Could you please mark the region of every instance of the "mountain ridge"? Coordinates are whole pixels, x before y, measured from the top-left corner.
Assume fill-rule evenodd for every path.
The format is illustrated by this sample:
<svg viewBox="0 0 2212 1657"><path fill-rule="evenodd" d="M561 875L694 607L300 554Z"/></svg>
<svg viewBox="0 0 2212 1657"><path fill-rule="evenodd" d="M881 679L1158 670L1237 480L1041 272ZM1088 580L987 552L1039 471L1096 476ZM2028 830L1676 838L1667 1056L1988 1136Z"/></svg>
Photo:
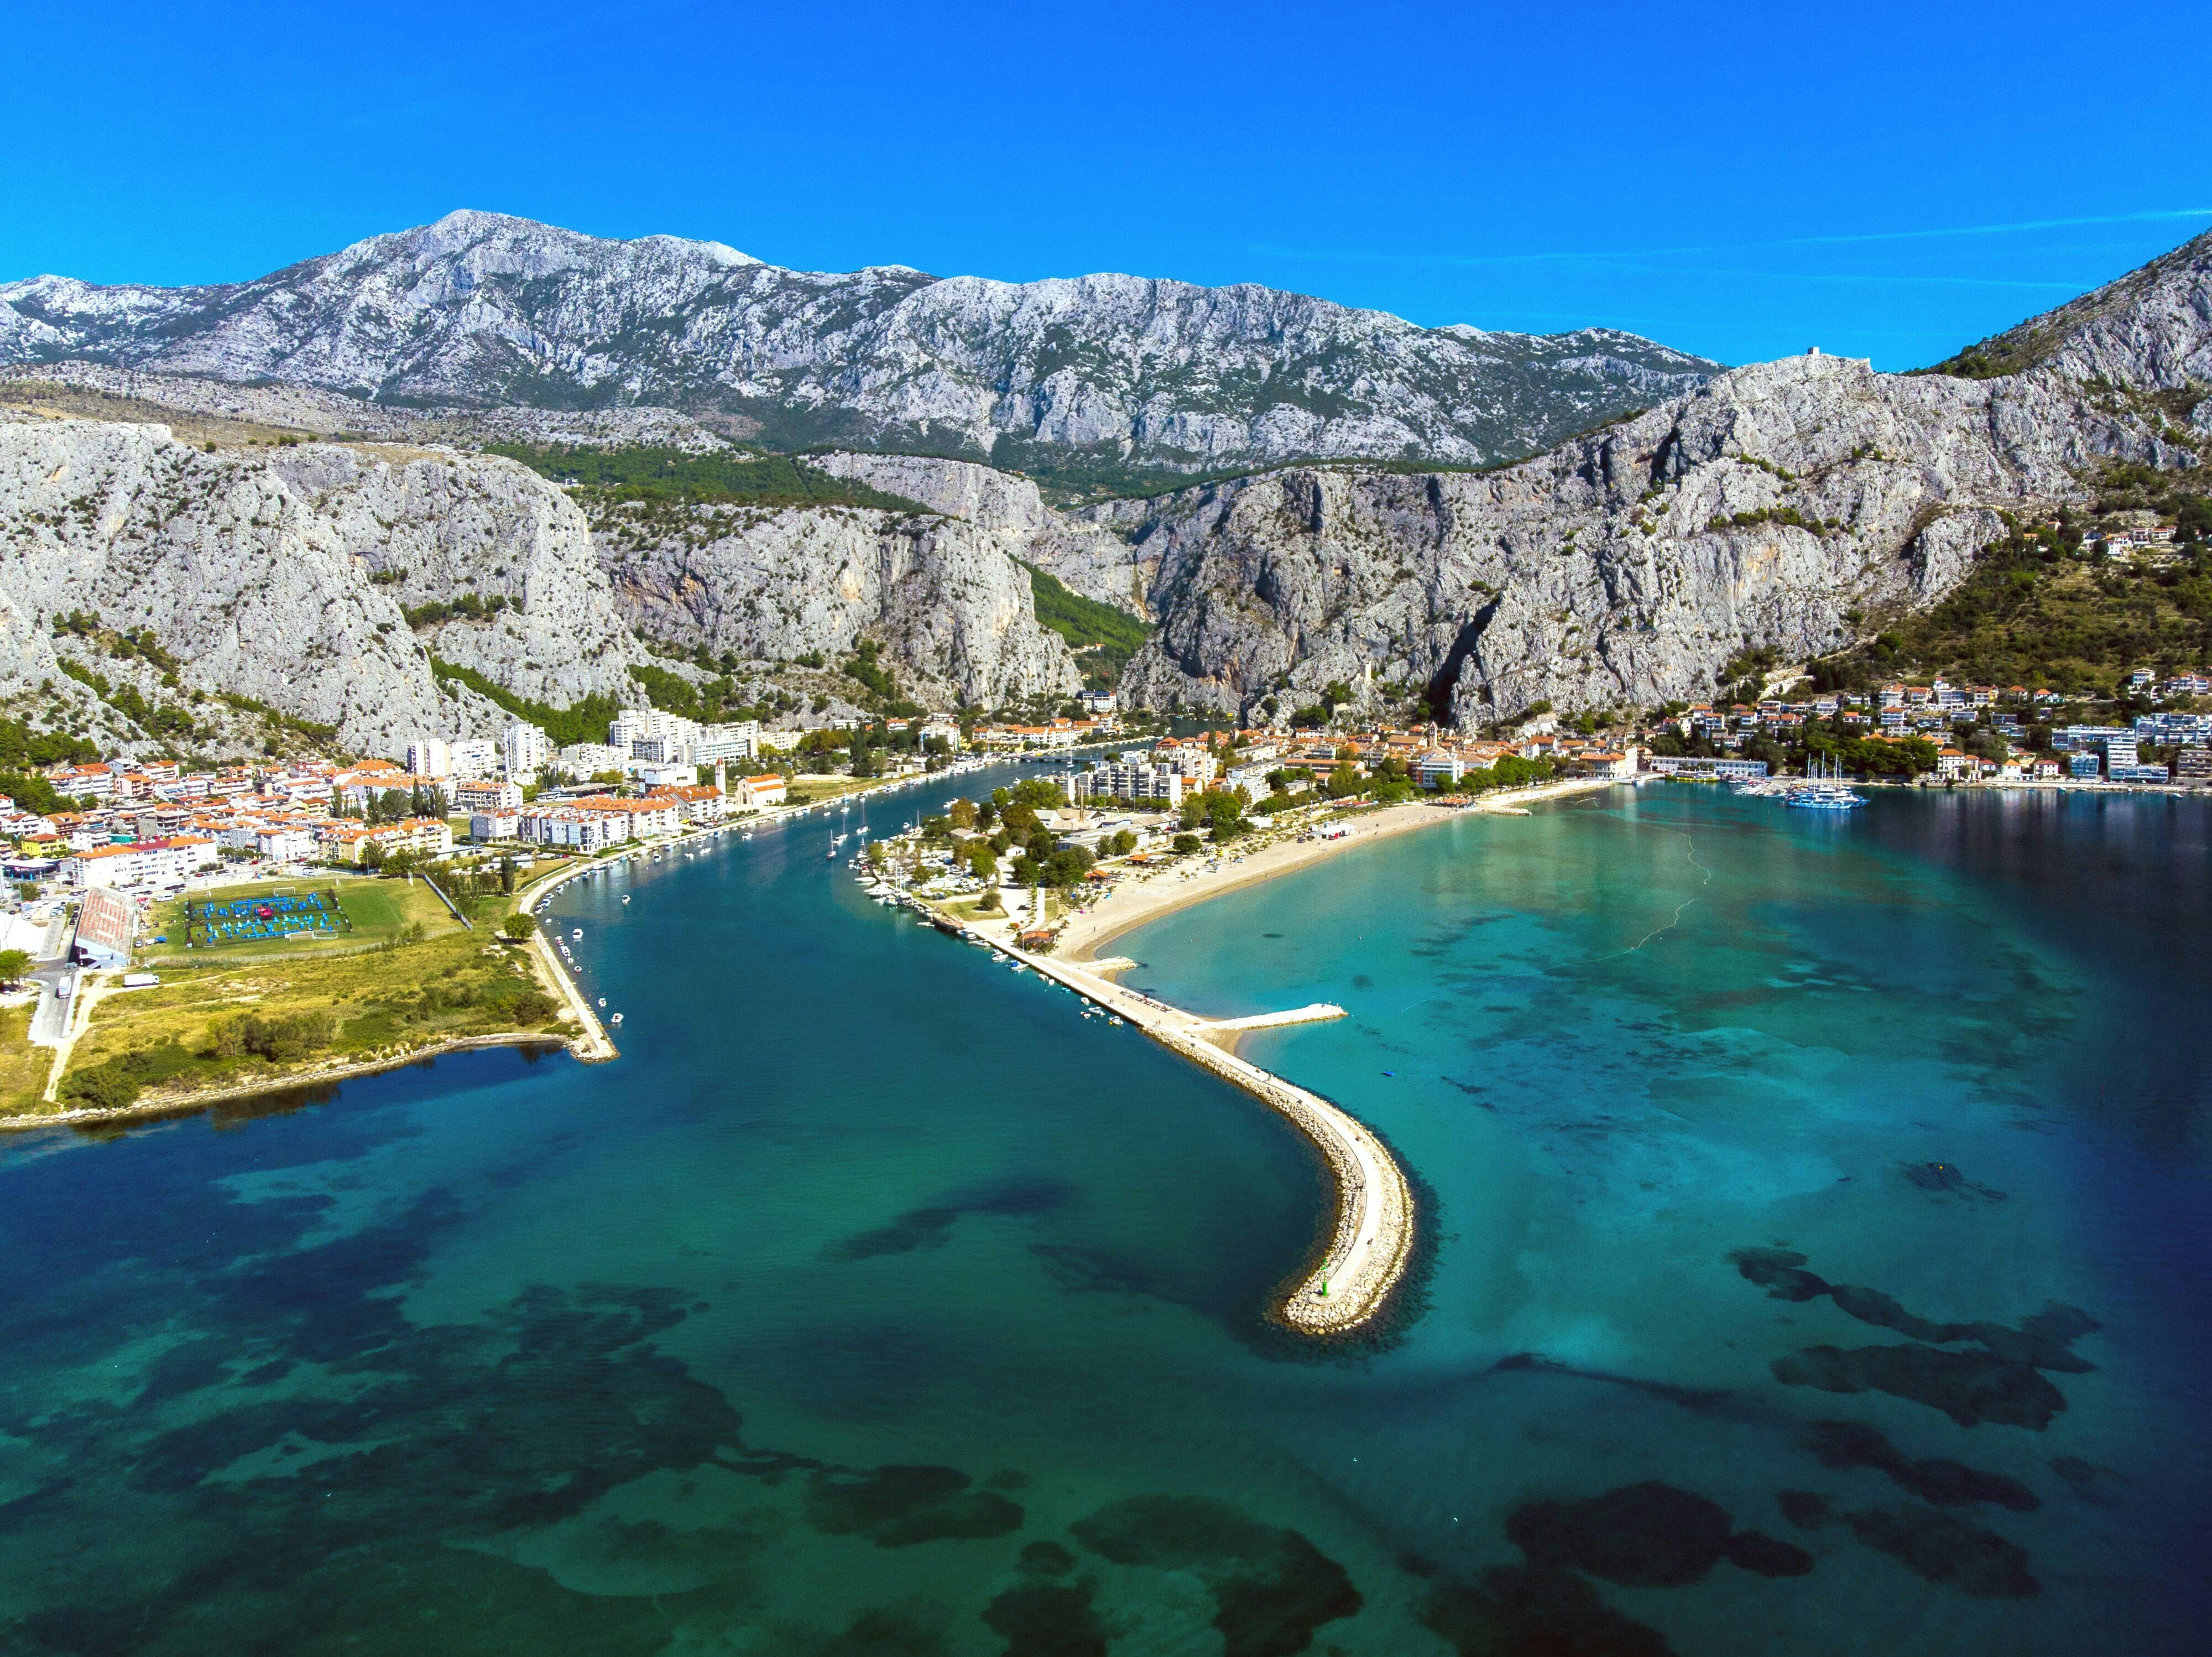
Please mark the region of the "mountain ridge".
<svg viewBox="0 0 2212 1657"><path fill-rule="evenodd" d="M1443 329L1250 283L1218 288L1110 272L1014 283L882 265L842 273L787 271L721 244L665 236L611 241L468 209L423 227L374 236L246 282L177 289L42 276L0 285L0 367L79 361L230 381L303 387L369 400L458 406L608 407L657 405L705 417L773 448L827 447L934 453L1030 468L1078 456L1170 473L1297 459L1362 458L1489 465L1704 381L1719 365L1614 329L1533 336L1455 325Z"/></svg>
<svg viewBox="0 0 2212 1657"><path fill-rule="evenodd" d="M404 412L317 391L102 367L26 369L0 421L0 700L50 726L158 740L117 719L140 704L220 731L235 695L248 740L262 705L370 748L437 727L486 728L498 710L436 669L454 663L509 694L557 706L677 674L793 721L854 710L839 662L869 638L905 693L984 708L1066 694L1082 675L1062 637L1041 623L1031 570L1154 624L1122 680L1133 703L1261 718L1346 685L1360 715L1433 714L1465 728L1509 722L1541 701L1566 711L1698 699L1747 649L1797 661L1851 646L1883 618L1940 600L2021 517L2084 503L2110 462L2198 472L2212 438L2212 238L2203 238L2075 302L2019 325L2039 362L2010 375L1877 375L1866 362L1812 354L1723 372L1682 394L1509 466L1450 470L1352 458L1269 466L1066 510L1031 478L945 455L839 450L805 457L846 494L753 500L580 487L453 444L656 443L691 456L727 447L702 423L665 409ZM314 441L367 411L380 436ZM191 411L185 442L158 422L163 401ZM101 702L87 674L136 694Z"/></svg>

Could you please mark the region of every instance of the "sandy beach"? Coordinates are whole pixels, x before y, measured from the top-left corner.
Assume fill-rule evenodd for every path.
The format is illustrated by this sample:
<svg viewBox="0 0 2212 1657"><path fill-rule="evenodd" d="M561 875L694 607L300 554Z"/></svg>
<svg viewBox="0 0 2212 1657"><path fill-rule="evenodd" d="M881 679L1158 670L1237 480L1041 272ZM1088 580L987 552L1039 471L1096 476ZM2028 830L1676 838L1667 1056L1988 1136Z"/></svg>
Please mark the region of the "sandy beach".
<svg viewBox="0 0 2212 1657"><path fill-rule="evenodd" d="M1576 779L1478 797L1473 805L1449 807L1423 801L1382 807L1350 819L1347 834L1334 839L1291 837L1247 851L1231 853L1212 868L1171 862L1147 874L1124 874L1113 892L1066 922L1054 952L1056 958L1078 962L1097 959L1102 947L1121 935L1178 909L1408 832L1453 819L1462 813L1513 814L1540 801L1614 787L1613 779Z"/></svg>

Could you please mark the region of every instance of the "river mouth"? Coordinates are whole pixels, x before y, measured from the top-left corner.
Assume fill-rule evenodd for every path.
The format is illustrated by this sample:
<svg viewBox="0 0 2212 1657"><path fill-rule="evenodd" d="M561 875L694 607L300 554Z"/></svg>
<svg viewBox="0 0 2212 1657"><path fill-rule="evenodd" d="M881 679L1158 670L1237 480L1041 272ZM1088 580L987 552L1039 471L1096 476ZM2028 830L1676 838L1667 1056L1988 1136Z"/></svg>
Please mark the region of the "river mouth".
<svg viewBox="0 0 2212 1657"><path fill-rule="evenodd" d="M1435 1252L1389 1341L1308 1362L1265 1337L1267 1298L1303 1256L1328 1193L1297 1139L1219 1081L974 949L857 898L810 823L574 887L555 903L586 986L629 1012L616 1063L460 1053L273 1112L161 1123L98 1144L54 1134L0 1146L0 1241L19 1264L0 1301L0 1626L28 1650L312 1648L356 1635L459 1649L442 1630L619 1652L695 1642L994 1654L1057 1632L1116 1653L1230 1639L1253 1649L1443 1651L1577 1637L1592 1649L1824 1650L1839 1628L1899 1650L2166 1648L2197 1605L2186 1514L2211 1465L2203 1398L2173 1359L2203 1326L2204 1098L2177 1031L2211 984L2185 940L2207 911L2195 803L1875 801L1847 826L1686 789L1441 827L1188 910L1118 940L1138 987L1218 1017L1335 1000L1346 1020L1244 1036L1238 1051L1370 1121L1420 1180Z"/></svg>

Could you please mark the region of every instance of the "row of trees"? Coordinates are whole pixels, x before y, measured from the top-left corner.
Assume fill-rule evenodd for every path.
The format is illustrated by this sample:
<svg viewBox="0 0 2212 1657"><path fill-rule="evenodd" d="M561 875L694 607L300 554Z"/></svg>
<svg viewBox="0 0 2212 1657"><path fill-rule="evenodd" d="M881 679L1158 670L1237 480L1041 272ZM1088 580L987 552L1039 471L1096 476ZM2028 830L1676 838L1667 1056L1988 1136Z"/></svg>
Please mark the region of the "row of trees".
<svg viewBox="0 0 2212 1657"><path fill-rule="evenodd" d="M418 783L409 789L390 789L367 795L357 819L369 825L396 823L411 818L425 817L443 819L451 814L450 801L445 789L436 785ZM330 812L333 818L344 819L356 815L342 800L334 800Z"/></svg>
<svg viewBox="0 0 2212 1657"><path fill-rule="evenodd" d="M1843 770L1870 776L1914 777L1935 771L1937 758L1936 744L1923 738L1875 739L1834 722L1809 722L1790 742L1763 734L1753 737L1729 755L1765 761L1773 772L1808 770L1811 761L1839 762ZM1663 757L1720 758L1722 750L1707 736L1686 739L1667 732L1651 739L1650 752ZM2002 740L1993 731L1967 739L1970 750L1995 756Z"/></svg>

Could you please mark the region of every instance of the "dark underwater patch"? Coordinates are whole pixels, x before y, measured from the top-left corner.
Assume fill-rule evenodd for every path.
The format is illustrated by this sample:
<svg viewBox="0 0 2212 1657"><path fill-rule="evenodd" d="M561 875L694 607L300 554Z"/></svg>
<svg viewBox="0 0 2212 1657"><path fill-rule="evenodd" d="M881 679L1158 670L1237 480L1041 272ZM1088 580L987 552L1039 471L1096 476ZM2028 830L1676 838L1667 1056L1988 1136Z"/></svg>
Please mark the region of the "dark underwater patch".
<svg viewBox="0 0 2212 1657"><path fill-rule="evenodd" d="M653 1349L651 1337L683 1319L684 1296L652 1290L525 1294L497 1317L477 1325L419 1328L405 1322L387 1295L350 1304L343 1288L411 1275L415 1255L398 1240L365 1235L240 1269L257 1282L227 1285L247 1337L284 1331L302 1348L331 1353L336 1392L272 1398L266 1389L216 1381L198 1393L222 1406L191 1422L133 1438L132 1425L156 1426L137 1409L95 1421L68 1415L6 1421L6 1429L64 1454L71 1470L66 1507L0 1514L0 1532L103 1522L112 1507L161 1491L178 1569L121 1578L94 1553L57 1563L29 1630L52 1650L240 1651L336 1648L350 1630L408 1625L443 1649L571 1648L642 1654L665 1646L670 1617L691 1605L736 1607L731 1586L668 1595L658 1612L644 1601L568 1593L544 1575L460 1544L575 1518L615 1488L661 1468L690 1468L738 1437L738 1418L720 1394ZM294 1438L357 1448L319 1460L300 1476L208 1483L205 1475ZM295 1269L311 1276L319 1261L335 1269L328 1302L293 1298Z"/></svg>
<svg viewBox="0 0 2212 1657"><path fill-rule="evenodd" d="M1214 1626L1223 1636L1224 1657L1289 1657L1309 1648L1318 1627L1358 1612L1364 1601L1342 1567L1297 1532L1263 1524L1222 1502L1158 1494L1130 1497L1112 1504L1071 1527L1082 1545L1114 1564L1191 1572L1206 1583L1216 1603Z"/></svg>
<svg viewBox="0 0 2212 1657"><path fill-rule="evenodd" d="M2066 1455L2051 1459L2047 1465L2081 1497L2096 1506L2111 1506L2119 1498L2117 1486L2129 1482L2115 1470L2094 1465L2078 1456Z"/></svg>
<svg viewBox="0 0 2212 1657"><path fill-rule="evenodd" d="M2027 1571L2027 1555L2015 1544L1990 1531L1929 1508L1917 1507L1901 1510L1872 1510L1846 1514L1843 1517L1863 1543L1892 1556L1926 1581L1950 1587L1970 1597L1984 1599L2027 1598L2040 1593L2040 1583Z"/></svg>
<svg viewBox="0 0 2212 1657"><path fill-rule="evenodd" d="M1784 1247L1737 1249L1728 1257L1745 1279L1765 1288L1771 1297L1798 1304L1826 1295L1840 1311L1861 1321L1906 1335L1914 1345L1848 1349L1821 1344L1773 1362L1772 1371L1781 1382L1844 1393L1875 1389L1939 1409L1963 1427L1984 1420L2043 1430L2053 1415L2066 1407L2064 1398L2039 1372L2087 1373L2095 1367L2073 1352L2073 1343L2102 1325L2081 1309L2053 1302L2014 1327L1986 1320L1940 1323L1915 1315L1887 1293L1857 1286L1832 1284L1806 1268L1806 1257ZM1980 1347L1977 1352L1954 1352L1942 1349L1966 1343Z"/></svg>
<svg viewBox="0 0 2212 1657"><path fill-rule="evenodd" d="M1525 1504L1508 1516L1506 1534L1537 1569L1574 1568L1624 1587L1676 1587L1700 1580L1728 1555L1733 1521L1726 1510L1707 1498L1656 1481L1644 1481L1578 1502L1540 1502Z"/></svg>
<svg viewBox="0 0 2212 1657"><path fill-rule="evenodd" d="M1042 1539L1026 1544L1019 1556L1018 1568L1025 1573L1050 1576L1063 1575L1073 1569L1078 1562L1075 1555L1063 1545L1054 1541Z"/></svg>
<svg viewBox="0 0 2212 1657"><path fill-rule="evenodd" d="M1828 1498L1818 1493L1795 1489L1784 1489L1777 1493L1777 1504L1785 1519L1797 1528L1810 1531L1820 1529L1831 1516L1831 1506Z"/></svg>
<svg viewBox="0 0 2212 1657"><path fill-rule="evenodd" d="M813 1475L805 1505L808 1520L817 1529L832 1535L861 1535L882 1547L899 1547L945 1539L985 1539L1006 1535L1020 1527L1024 1510L995 1491L971 1491L972 1477L951 1467L922 1465L889 1465L862 1471L826 1469Z"/></svg>
<svg viewBox="0 0 2212 1657"><path fill-rule="evenodd" d="M1009 1589L996 1598L982 1614L986 1623L1006 1640L1005 1657L1106 1657L1109 1648L1103 1627L1092 1605L1097 1584L1088 1581L1071 1587L1030 1582Z"/></svg>
<svg viewBox="0 0 2212 1657"><path fill-rule="evenodd" d="M959 1218L959 1210L947 1207L926 1207L908 1211L884 1226L865 1231L823 1246L821 1256L826 1261L842 1264L942 1246L950 1240L951 1229Z"/></svg>
<svg viewBox="0 0 2212 1657"><path fill-rule="evenodd" d="M1123 1252L1078 1244L1031 1244L1030 1250L1060 1288L1071 1293L1126 1293L1166 1298L1153 1275L1140 1262Z"/></svg>
<svg viewBox="0 0 2212 1657"><path fill-rule="evenodd" d="M845 1630L819 1643L808 1642L793 1657L939 1657L947 1649L943 1634L908 1617L879 1608L861 1611Z"/></svg>
<svg viewBox="0 0 2212 1657"><path fill-rule="evenodd" d="M1072 1193L1072 1187L1058 1180L1027 1180L1008 1182L903 1213L885 1226L867 1230L826 1246L821 1254L825 1261L842 1264L941 1246L950 1240L952 1228L963 1215L1021 1215L1048 1211L1067 1201Z"/></svg>
<svg viewBox="0 0 2212 1657"><path fill-rule="evenodd" d="M1869 1468L1884 1472L1904 1490L1939 1507L1990 1503L2020 1512L2033 1511L2041 1501L2027 1487L2006 1475L1982 1470L1945 1458L1911 1459L1897 1449L1880 1430L1863 1423L1839 1421L1811 1422L1804 1436L1808 1447L1822 1465L1833 1469Z"/></svg>
<svg viewBox="0 0 2212 1657"><path fill-rule="evenodd" d="M1421 1622L1462 1657L1674 1657L1663 1635L1620 1613L1584 1579L1568 1570L1516 1565L1483 1571L1479 1587L1455 1581L1441 1583L1431 1591L1420 1611Z"/></svg>
<svg viewBox="0 0 2212 1657"><path fill-rule="evenodd" d="M1904 1163L1899 1167L1907 1181L1923 1190L1938 1193L1977 1197L1985 1201L2000 1202L2008 1199L2006 1192L1968 1180L1956 1165L1947 1162Z"/></svg>
<svg viewBox="0 0 2212 1657"><path fill-rule="evenodd" d="M1816 1563L1812 1555L1794 1544L1762 1532L1742 1529L1729 1538L1727 1556L1731 1564L1753 1574L1771 1578L1802 1576L1811 1573Z"/></svg>
<svg viewBox="0 0 2212 1657"><path fill-rule="evenodd" d="M202 1204L167 1272L111 1272L120 1327L167 1313L175 1275L198 1278L191 1337L148 1368L131 1404L0 1409L0 1430L28 1441L68 1476L0 1510L0 1534L21 1550L38 1533L78 1536L108 1528L118 1510L161 1514L161 1569L118 1571L116 1549L53 1550L34 1608L8 1631L33 1650L201 1653L337 1651L362 1630L407 1630L426 1651L586 1650L622 1657L663 1651L684 1620L725 1627L757 1614L755 1563L744 1535L592 1517L607 1494L658 1471L686 1476L710 1463L767 1484L802 1476L808 1513L881 1544L1004 1535L1020 1523L1020 1508L951 1469L843 1470L744 1442L738 1410L654 1342L701 1303L678 1288L530 1289L490 1316L461 1325L416 1325L395 1291L414 1282L459 1209L441 1194L364 1230L303 1247L298 1239L328 1210L323 1201ZM656 1592L580 1593L496 1552L501 1538L584 1520L571 1536L583 1555ZM917 1654L943 1648L939 1632L874 1612L840 1630L794 1634L793 1651ZM253 1252L203 1267L192 1258L213 1213L237 1216ZM276 1385L312 1362L329 1373L313 1390L289 1393ZM280 1476L209 1479L246 1457L278 1470ZM1016 1210L1045 1197L1006 1187L983 1200ZM285 1477L283 1448L303 1450Z"/></svg>
<svg viewBox="0 0 2212 1657"><path fill-rule="evenodd" d="M1845 1394L1874 1390L1936 1408L1965 1428L1985 1421L2041 1431L2066 1404L2063 1396L2037 1369L1979 1352L1954 1352L1931 1346L1908 1344L1846 1349L1821 1344L1772 1362L1771 1371L1781 1383Z"/></svg>
<svg viewBox="0 0 2212 1657"><path fill-rule="evenodd" d="M1499 1359L1492 1367L1493 1373L1535 1372L1618 1386L1650 1395L1699 1414L1726 1414L1734 1399L1728 1389L1692 1387L1644 1378L1577 1368L1535 1353L1518 1353Z"/></svg>

